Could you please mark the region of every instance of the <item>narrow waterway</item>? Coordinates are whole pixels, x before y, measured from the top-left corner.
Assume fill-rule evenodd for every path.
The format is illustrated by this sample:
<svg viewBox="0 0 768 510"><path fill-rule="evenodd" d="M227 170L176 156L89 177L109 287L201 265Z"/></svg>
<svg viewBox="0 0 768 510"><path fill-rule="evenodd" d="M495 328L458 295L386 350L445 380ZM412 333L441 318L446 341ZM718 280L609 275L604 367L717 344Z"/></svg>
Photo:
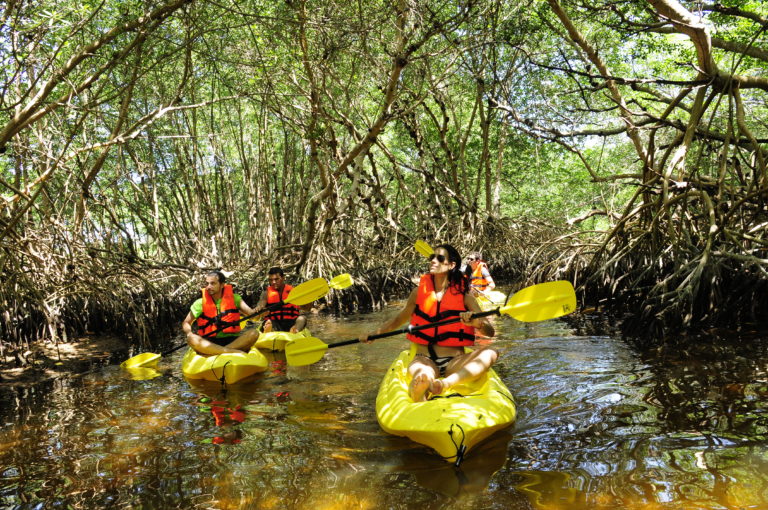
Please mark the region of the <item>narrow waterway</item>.
<svg viewBox="0 0 768 510"><path fill-rule="evenodd" d="M392 360L408 343L402 337L329 350L321 362L305 367L287 366L281 354L274 354L270 370L253 381L224 389L218 384L186 381L180 371L181 350L162 360L158 377L137 381L114 365L87 375L35 387L0 390L0 508L253 508L370 509L381 508L618 509L723 509L768 508L768 369L763 348L719 350L717 355L684 351L641 357L621 341L610 337L579 335L561 320L526 325L505 317L496 321L500 360L495 368L517 399L519 417L516 425L473 450L458 470L411 440L387 435L377 425L374 406L378 384ZM342 319L315 317L310 324L313 335L328 342L352 338L386 320L402 302L384 311Z"/></svg>

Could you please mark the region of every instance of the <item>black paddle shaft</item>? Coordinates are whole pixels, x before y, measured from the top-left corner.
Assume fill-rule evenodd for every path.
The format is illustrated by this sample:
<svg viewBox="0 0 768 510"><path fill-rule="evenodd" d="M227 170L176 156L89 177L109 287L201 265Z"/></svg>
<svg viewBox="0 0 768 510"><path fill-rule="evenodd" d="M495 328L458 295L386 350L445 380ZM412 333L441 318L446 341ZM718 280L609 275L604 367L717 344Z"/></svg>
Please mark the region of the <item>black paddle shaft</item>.
<svg viewBox="0 0 768 510"><path fill-rule="evenodd" d="M208 333L201 336L204 338L210 338L218 333L224 329L240 322L250 319L268 311L272 311L280 308L286 303L283 301L278 301L280 302L268 305L261 309L245 317L242 317L239 321L231 323L227 322L224 323L220 326Z"/></svg>
<svg viewBox="0 0 768 510"><path fill-rule="evenodd" d="M185 342L165 352L161 353L161 356L166 356L184 347L188 346L189 345Z"/></svg>
<svg viewBox="0 0 768 510"><path fill-rule="evenodd" d="M384 333L369 336L367 340L373 340L393 336L404 333L408 333L438 327L455 323L461 321L461 317L455 317L434 323L417 326L410 325L400 329L391 331ZM471 315L471 319L487 317L493 315L501 315L499 307L496 309L484 312L479 312ZM338 347L361 342L359 339L351 339L344 341L328 344L328 348Z"/></svg>

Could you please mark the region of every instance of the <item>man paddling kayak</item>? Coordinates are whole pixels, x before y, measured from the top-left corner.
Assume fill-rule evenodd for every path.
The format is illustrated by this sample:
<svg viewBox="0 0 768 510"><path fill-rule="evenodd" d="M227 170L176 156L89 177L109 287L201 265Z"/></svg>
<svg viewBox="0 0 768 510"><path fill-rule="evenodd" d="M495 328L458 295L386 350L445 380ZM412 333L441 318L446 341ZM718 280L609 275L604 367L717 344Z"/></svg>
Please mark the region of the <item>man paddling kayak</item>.
<svg viewBox="0 0 768 510"><path fill-rule="evenodd" d="M495 283L489 272L486 262L482 260L482 256L480 252L474 252L469 255L467 259L470 270L470 281L471 291L473 295L477 296L481 294L485 294L491 291L495 288Z"/></svg>
<svg viewBox="0 0 768 510"><path fill-rule="evenodd" d="M311 307L311 303L302 307L284 302L293 287L285 283L285 276L281 267L271 267L268 272L268 286L262 293L256 307L259 310L278 303L284 303L278 309L270 311L265 317L261 328L263 332L280 331L295 333L303 330L306 326L306 317L300 312Z"/></svg>
<svg viewBox="0 0 768 510"><path fill-rule="evenodd" d="M427 400L427 394L440 395L455 385L476 379L484 375L497 359L497 352L487 347L480 347L467 353L464 348L475 344L475 329L484 336L491 337L495 334L494 327L484 318L471 319L471 314L481 312L479 305L469 291L470 285L467 276L460 270L461 256L452 245L444 244L437 247L431 256L429 273L422 276L418 287L412 291L405 306L396 316L369 335L364 335L359 338L361 342L370 343L367 337L394 330L410 319L410 325L417 326L432 323L452 317L460 317L462 322L422 330L407 334L407 338L417 345L417 353L408 369L411 377L410 396L415 402Z"/></svg>
<svg viewBox="0 0 768 510"><path fill-rule="evenodd" d="M183 321L182 328L187 338L187 343L200 354L209 355L228 353L241 353L248 350L258 337L258 330L252 328L240 334L241 330L240 323L241 312L245 315L251 315L256 312L243 300L239 294L234 293L231 285L225 284L226 276L219 271L212 271L205 276L206 285L202 290L202 296L193 303L187 316ZM198 331L193 332L193 323Z"/></svg>

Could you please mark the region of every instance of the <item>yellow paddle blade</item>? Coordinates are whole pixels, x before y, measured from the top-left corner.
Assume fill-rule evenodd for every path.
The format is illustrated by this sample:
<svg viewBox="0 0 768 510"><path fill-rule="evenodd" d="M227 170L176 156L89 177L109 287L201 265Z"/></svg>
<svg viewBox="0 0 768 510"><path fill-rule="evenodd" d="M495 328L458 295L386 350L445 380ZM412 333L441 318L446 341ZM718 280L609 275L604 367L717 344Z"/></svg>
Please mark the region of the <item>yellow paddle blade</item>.
<svg viewBox="0 0 768 510"><path fill-rule="evenodd" d="M285 350L286 360L290 366L302 366L314 363L321 360L329 346L318 338L310 337L306 337L297 340L286 345Z"/></svg>
<svg viewBox="0 0 768 510"><path fill-rule="evenodd" d="M346 273L345 274L341 274L331 279L329 283L329 287L335 289L339 290L347 288L355 283L354 282L350 274Z"/></svg>
<svg viewBox="0 0 768 510"><path fill-rule="evenodd" d="M567 281L554 281L530 286L516 293L507 304L499 309L499 313L509 315L520 321L527 322L533 322L551 319L566 315L576 310L576 298L575 291L571 283Z"/></svg>
<svg viewBox="0 0 768 510"><path fill-rule="evenodd" d="M132 357L120 364L121 368L128 369L143 367L146 368L152 368L156 367L161 356L160 354L147 352Z"/></svg>
<svg viewBox="0 0 768 510"><path fill-rule="evenodd" d="M430 257L434 252L434 251L430 245L424 241L421 240L417 240L414 245L417 252L426 257Z"/></svg>
<svg viewBox="0 0 768 510"><path fill-rule="evenodd" d="M285 300L285 302L299 306L308 304L322 297L328 293L329 289L328 284L324 278L317 278L305 282L293 288L289 293Z"/></svg>

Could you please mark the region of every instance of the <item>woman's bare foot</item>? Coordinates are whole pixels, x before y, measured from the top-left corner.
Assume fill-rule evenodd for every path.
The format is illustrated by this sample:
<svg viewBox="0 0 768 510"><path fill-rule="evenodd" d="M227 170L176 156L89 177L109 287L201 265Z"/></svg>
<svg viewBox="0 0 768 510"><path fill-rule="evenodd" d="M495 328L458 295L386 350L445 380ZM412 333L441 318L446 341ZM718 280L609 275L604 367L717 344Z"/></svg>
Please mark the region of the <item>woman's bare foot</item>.
<svg viewBox="0 0 768 510"><path fill-rule="evenodd" d="M419 374L412 379L410 386L410 396L414 402L422 402L427 400L425 395L427 391L430 387L432 382L427 376L426 374Z"/></svg>
<svg viewBox="0 0 768 510"><path fill-rule="evenodd" d="M429 390L431 394L436 395L440 395L449 388L447 384L446 385L445 379L435 379L431 384Z"/></svg>
<svg viewBox="0 0 768 510"><path fill-rule="evenodd" d="M264 322L262 330L263 333L267 333L272 331L272 322L269 320L268 320Z"/></svg>

